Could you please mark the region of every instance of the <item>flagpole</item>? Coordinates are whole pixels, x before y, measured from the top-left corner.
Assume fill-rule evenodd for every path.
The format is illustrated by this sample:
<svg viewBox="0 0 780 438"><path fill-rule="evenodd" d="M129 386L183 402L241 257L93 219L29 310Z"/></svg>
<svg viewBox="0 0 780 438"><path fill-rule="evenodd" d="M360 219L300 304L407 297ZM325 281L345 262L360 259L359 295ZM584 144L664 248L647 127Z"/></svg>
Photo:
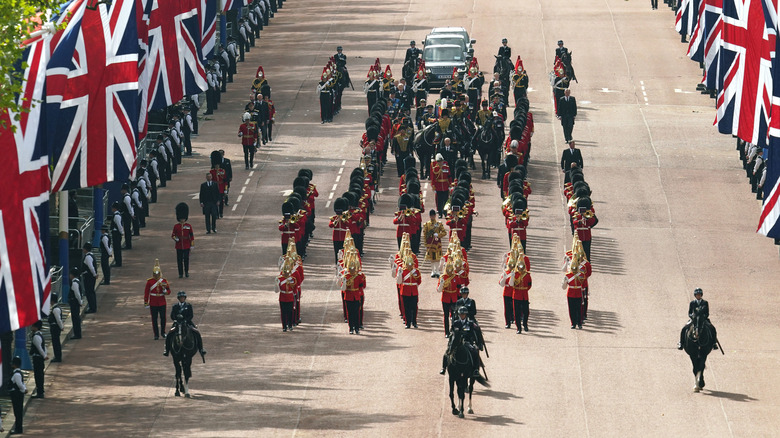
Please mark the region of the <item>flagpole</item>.
<svg viewBox="0 0 780 438"><path fill-rule="evenodd" d="M62 294L61 299L64 304L68 302L70 280L69 279L69 237L68 230L69 222L68 201L69 203L68 190L59 192L59 261L62 268L63 281L62 282Z"/></svg>

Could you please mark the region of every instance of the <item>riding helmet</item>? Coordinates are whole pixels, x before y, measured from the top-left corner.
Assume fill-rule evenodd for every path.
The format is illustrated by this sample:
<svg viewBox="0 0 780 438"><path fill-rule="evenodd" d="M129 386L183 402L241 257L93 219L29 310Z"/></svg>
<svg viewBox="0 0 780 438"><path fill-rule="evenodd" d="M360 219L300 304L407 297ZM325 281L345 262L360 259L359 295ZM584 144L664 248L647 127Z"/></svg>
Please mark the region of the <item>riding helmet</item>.
<svg viewBox="0 0 780 438"><path fill-rule="evenodd" d="M183 297L186 298L187 296L186 292L184 291L179 291L177 294L177 298Z"/></svg>
<svg viewBox="0 0 780 438"><path fill-rule="evenodd" d="M701 288L696 288L694 291L694 295L703 295L703 292Z"/></svg>
<svg viewBox="0 0 780 438"><path fill-rule="evenodd" d="M463 306L458 309L458 314L468 314L468 309L464 306Z"/></svg>

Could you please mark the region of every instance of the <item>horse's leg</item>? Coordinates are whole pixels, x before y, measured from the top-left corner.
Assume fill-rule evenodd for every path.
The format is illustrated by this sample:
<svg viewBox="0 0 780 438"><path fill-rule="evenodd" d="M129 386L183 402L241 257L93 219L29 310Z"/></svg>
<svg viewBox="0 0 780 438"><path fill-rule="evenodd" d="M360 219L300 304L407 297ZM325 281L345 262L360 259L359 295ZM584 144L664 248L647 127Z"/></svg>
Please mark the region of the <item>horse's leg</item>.
<svg viewBox="0 0 780 438"><path fill-rule="evenodd" d="M175 383L176 389L175 396L179 397L180 395L181 373L181 368L179 363L177 359L174 357L173 362L174 360L175 372Z"/></svg>
<svg viewBox="0 0 780 438"><path fill-rule="evenodd" d="M191 376L191 370L192 358L191 356L183 361L184 383L184 389L185 397L189 398L191 397L188 386L188 381Z"/></svg>
<svg viewBox="0 0 780 438"><path fill-rule="evenodd" d="M468 408L467 413L472 414L474 413L472 407L472 395L474 383L475 379L473 377L469 379L468 394L469 399L468 400Z"/></svg>
<svg viewBox="0 0 780 438"><path fill-rule="evenodd" d="M454 401L454 389L455 381L452 375L450 375L449 378L449 397L451 401L451 407L453 416L454 415L458 415L459 411L456 408Z"/></svg>
<svg viewBox="0 0 780 438"><path fill-rule="evenodd" d="M700 369L698 377L698 381L697 383L699 387L703 389L705 386L704 375L704 371L706 367L706 356L705 356L701 358L700 363Z"/></svg>
<svg viewBox="0 0 780 438"><path fill-rule="evenodd" d="M464 418L464 407L465 391L467 384L467 379L462 377L458 383L459 410L458 417L460 418Z"/></svg>

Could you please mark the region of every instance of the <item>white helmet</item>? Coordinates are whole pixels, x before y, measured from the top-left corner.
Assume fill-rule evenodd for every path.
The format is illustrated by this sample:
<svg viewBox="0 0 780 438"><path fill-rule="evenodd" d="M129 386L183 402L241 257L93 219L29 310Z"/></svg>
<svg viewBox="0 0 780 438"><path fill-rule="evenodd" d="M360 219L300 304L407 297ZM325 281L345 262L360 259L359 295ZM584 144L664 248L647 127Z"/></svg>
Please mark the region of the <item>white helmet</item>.
<svg viewBox="0 0 780 438"><path fill-rule="evenodd" d="M245 122L249 121L251 118L251 116L249 112L245 112L242 117L242 121Z"/></svg>

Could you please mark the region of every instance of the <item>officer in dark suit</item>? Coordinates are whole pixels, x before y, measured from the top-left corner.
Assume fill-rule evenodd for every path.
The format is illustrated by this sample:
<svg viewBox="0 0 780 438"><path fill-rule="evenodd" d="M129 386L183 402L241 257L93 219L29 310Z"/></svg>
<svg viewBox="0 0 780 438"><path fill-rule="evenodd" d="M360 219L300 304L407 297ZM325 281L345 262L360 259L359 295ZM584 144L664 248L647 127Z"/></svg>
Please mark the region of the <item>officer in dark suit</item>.
<svg viewBox="0 0 780 438"><path fill-rule="evenodd" d="M572 167L572 163L576 163L578 168L583 168L583 161L581 151L575 147L575 142L570 140L569 144L569 148L564 150L562 154L561 161L561 168L565 175L566 182L570 181L569 180L569 173Z"/></svg>
<svg viewBox="0 0 780 438"><path fill-rule="evenodd" d="M716 330L709 320L709 306L707 301L703 299L703 292L701 288L696 288L694 291L694 299L689 304L688 315L690 319L682 329L680 335L680 341L678 344L678 349L682 351L685 337L685 333L689 326L697 315L702 319L702 325L706 324L710 326L712 330L712 334L715 339L717 339ZM717 344L712 348L718 349Z"/></svg>
<svg viewBox="0 0 780 438"><path fill-rule="evenodd" d="M468 311L468 319L472 321L476 321L475 317L477 312L475 301L469 297L469 287L462 287L460 290L461 297L456 303L456 308L460 309L461 307L465 307Z"/></svg>
<svg viewBox="0 0 780 438"><path fill-rule="evenodd" d="M557 117L561 122L563 128L565 140L567 143L572 141L572 132L577 112L576 98L569 95L571 94L570 89L566 89L563 96L560 99L557 106Z"/></svg>
<svg viewBox="0 0 780 438"><path fill-rule="evenodd" d="M511 56L511 48L507 45L508 41L506 38L502 38L502 45L498 50L498 57L502 57L508 60L510 60Z"/></svg>
<svg viewBox="0 0 780 438"><path fill-rule="evenodd" d="M451 144L451 139L446 136L439 146L437 153L441 154L444 159L447 163L453 173L455 168L455 163L457 160L458 153Z"/></svg>
<svg viewBox="0 0 780 438"><path fill-rule="evenodd" d="M560 58L563 54L568 52L568 49L564 47L564 44L562 40L559 40L557 44L558 46L555 51L555 55Z"/></svg>
<svg viewBox="0 0 780 438"><path fill-rule="evenodd" d="M418 48L416 48L416 44L414 40L410 41L410 46L407 50L405 56L405 60L404 62L405 64L411 61L420 57L422 53L422 51Z"/></svg>
<svg viewBox="0 0 780 438"><path fill-rule="evenodd" d="M205 218L207 234L210 234L212 231L216 233L216 222L218 215L218 206L221 196L216 182L212 181L212 177L211 173L206 173L206 182L201 184L199 198L201 207L202 207Z"/></svg>
<svg viewBox="0 0 780 438"><path fill-rule="evenodd" d="M344 53L343 55L343 50L342 46L338 46L337 48L337 52L333 57L335 61L336 65L338 69L342 69L347 66L346 65L347 61L347 57Z"/></svg>

